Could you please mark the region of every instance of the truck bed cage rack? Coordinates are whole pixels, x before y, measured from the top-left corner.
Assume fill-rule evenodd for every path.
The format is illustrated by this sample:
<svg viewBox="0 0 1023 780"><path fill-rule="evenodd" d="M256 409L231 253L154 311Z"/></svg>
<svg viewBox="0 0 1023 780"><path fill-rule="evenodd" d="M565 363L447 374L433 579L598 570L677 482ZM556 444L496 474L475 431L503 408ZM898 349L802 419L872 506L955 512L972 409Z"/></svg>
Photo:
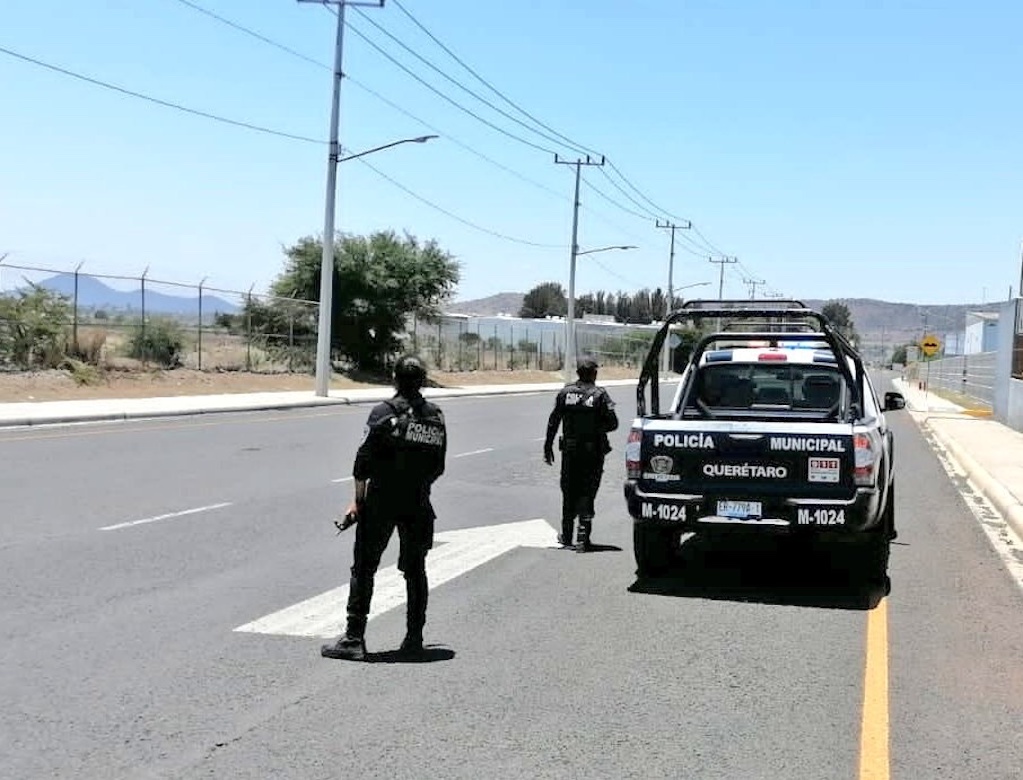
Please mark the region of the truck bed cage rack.
<svg viewBox="0 0 1023 780"><path fill-rule="evenodd" d="M732 319L754 317L759 320L770 318L795 324L815 322L814 335L825 341L837 359L838 368L854 396L849 410L850 416L857 417L862 413L865 388L863 363L858 353L845 337L833 327L827 317L796 300L714 300L695 299L686 302L668 315L655 336L644 363L636 390L637 416L647 417L645 388L650 385L650 402L652 416L660 416L660 386L659 367L661 352L671 327L677 323L711 318ZM725 340L806 341L806 331L788 331L778 332L762 331L728 332L722 329L704 336L694 346L689 359L690 365L696 365L705 351L714 343ZM856 370L856 376L851 372L846 359L852 362ZM692 380L691 375L684 394L690 392Z"/></svg>

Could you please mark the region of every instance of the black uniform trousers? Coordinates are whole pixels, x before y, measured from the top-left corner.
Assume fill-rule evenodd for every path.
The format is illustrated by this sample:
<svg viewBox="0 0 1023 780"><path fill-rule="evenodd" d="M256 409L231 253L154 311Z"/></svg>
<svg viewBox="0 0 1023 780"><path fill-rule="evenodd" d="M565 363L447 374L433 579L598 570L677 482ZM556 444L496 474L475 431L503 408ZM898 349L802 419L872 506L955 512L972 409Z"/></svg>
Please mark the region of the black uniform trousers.
<svg viewBox="0 0 1023 780"><path fill-rule="evenodd" d="M410 635L421 637L426 618L428 595L428 583L426 569L426 557L433 544L434 518L432 511L418 507L411 508L378 503L369 500L356 526L356 536L347 607L348 619L348 635L361 637L364 633L373 594L375 574L393 533L397 528L400 544L398 567L405 577L407 594L407 630Z"/></svg>
<svg viewBox="0 0 1023 780"><path fill-rule="evenodd" d="M605 455L595 448L565 448L562 452L560 485L563 499L562 516L562 528L570 532L577 516L580 520L580 532L587 538L595 511L594 502L600 486L603 472Z"/></svg>

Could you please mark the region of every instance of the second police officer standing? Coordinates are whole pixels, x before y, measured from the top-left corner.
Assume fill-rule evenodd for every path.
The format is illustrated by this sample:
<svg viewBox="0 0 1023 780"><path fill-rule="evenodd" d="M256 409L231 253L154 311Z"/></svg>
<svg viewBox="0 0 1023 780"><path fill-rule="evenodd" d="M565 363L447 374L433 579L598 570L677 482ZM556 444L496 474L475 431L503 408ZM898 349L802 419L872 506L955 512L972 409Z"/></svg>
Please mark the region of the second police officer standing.
<svg viewBox="0 0 1023 780"><path fill-rule="evenodd" d="M579 521L576 551L583 552L591 549L591 532L595 509L594 503L602 478L605 457L611 450L607 434L617 429L619 423L615 410L615 404L605 389L597 385L598 363L590 357L584 357L577 362L578 380L562 388L557 395L554 408L549 417L544 446L544 460L550 466L554 461L554 440L560 424L562 428L560 447L562 455L560 482L562 497L562 530L558 537L559 544L571 547L576 517Z"/></svg>
<svg viewBox="0 0 1023 780"><path fill-rule="evenodd" d="M417 357L403 356L394 369L395 397L372 408L354 464L355 499L348 509L344 526L357 522L345 632L334 645L322 645L323 657L357 659L365 658L365 633L376 572L393 532L397 527L400 543L398 566L405 576L407 595L407 632L400 649L406 653L422 652L428 597L426 556L433 543L435 514L431 501L431 485L444 473L447 449L446 422L440 409L422 397L421 390L426 380L426 371Z"/></svg>

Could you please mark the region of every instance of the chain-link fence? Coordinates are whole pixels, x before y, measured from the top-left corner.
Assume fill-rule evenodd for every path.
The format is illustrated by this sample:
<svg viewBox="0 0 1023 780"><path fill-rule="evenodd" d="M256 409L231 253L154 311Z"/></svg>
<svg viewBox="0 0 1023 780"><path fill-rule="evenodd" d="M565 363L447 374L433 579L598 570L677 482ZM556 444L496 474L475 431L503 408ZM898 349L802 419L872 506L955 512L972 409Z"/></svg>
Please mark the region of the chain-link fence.
<svg viewBox="0 0 1023 780"><path fill-rule="evenodd" d="M985 352L914 363L907 368L906 377L911 381L925 384L930 389L940 389L990 408L994 401L994 392L996 377L997 352Z"/></svg>
<svg viewBox="0 0 1023 780"><path fill-rule="evenodd" d="M451 371L502 370L521 370L560 371L563 366L565 351L565 323L560 320L537 320L497 317L472 317L456 315L446 315L430 322L413 317L408 321L404 347L423 357L433 370ZM576 327L577 353L594 355L602 365L634 368L641 365L657 330L649 326L577 322Z"/></svg>
<svg viewBox="0 0 1023 780"><path fill-rule="evenodd" d="M33 364L56 366L65 357L76 357L90 363L116 368L145 366L182 367L204 370L244 371L264 373L314 371L318 307L317 302L272 296L148 278L93 274L3 263L0 267L0 364L25 364L26 349ZM63 297L61 302L46 301L47 311L42 313L43 301L30 299L34 284Z"/></svg>
<svg viewBox="0 0 1023 780"><path fill-rule="evenodd" d="M315 371L318 306L317 302L271 296L150 278L98 274L10 264L0 262L0 366L58 366L67 356L114 369L147 366L269 373ZM418 353L436 370L451 371L504 370L562 371L565 352L565 321L446 315L430 321L409 318L401 347ZM602 365L639 368L657 331L655 326L576 321L577 354L592 354ZM62 297L23 301L35 284ZM44 315L38 307L50 306Z"/></svg>

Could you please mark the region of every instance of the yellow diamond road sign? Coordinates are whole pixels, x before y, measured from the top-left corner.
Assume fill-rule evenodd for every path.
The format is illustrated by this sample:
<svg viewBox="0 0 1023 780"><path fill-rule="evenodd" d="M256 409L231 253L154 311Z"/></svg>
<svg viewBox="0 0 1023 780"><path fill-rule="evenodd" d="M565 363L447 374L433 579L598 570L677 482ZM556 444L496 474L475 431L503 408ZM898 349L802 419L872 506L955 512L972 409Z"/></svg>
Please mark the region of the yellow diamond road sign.
<svg viewBox="0 0 1023 780"><path fill-rule="evenodd" d="M940 342L936 336L928 334L924 337L920 343L921 350L925 356L929 357L935 355L940 349Z"/></svg>

